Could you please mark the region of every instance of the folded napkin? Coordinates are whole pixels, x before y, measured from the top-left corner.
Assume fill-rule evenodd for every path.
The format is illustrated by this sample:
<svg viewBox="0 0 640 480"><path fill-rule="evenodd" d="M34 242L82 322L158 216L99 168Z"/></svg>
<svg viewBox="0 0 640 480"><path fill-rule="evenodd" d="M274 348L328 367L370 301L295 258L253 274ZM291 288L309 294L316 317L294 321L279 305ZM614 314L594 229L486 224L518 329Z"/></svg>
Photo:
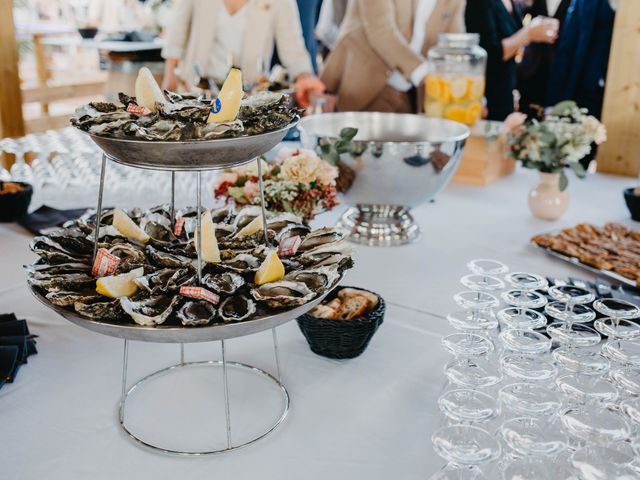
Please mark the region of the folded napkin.
<svg viewBox="0 0 640 480"><path fill-rule="evenodd" d="M26 320L19 319L13 314L0 314L0 388L6 382L13 382L14 379L20 366L27 363L27 356L37 353L35 335L30 334Z"/></svg>
<svg viewBox="0 0 640 480"><path fill-rule="evenodd" d="M66 222L77 218L84 214L87 210L86 208L80 209L60 210L44 205L30 214L25 215L17 220L17 223L32 233L38 235L46 233L46 230L62 226Z"/></svg>

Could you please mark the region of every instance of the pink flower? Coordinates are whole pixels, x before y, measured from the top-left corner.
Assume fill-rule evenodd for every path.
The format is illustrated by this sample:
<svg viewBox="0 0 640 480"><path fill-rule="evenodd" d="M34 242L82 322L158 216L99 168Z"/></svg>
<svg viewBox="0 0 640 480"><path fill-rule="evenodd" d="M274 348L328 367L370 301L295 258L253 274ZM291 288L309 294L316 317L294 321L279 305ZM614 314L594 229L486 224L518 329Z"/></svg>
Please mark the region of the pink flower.
<svg viewBox="0 0 640 480"><path fill-rule="evenodd" d="M339 174L338 168L332 165L325 161L321 161L319 166L316 172L316 178L319 183L325 185L329 185L333 186L337 183L335 181Z"/></svg>
<svg viewBox="0 0 640 480"><path fill-rule="evenodd" d="M250 201L253 197L259 193L259 186L257 182L249 181L247 181L244 185L243 190L245 197Z"/></svg>
<svg viewBox="0 0 640 480"><path fill-rule="evenodd" d="M238 179L238 174L234 172L223 172L219 177L218 181L218 185L220 185L225 182L232 184L236 183Z"/></svg>
<svg viewBox="0 0 640 480"><path fill-rule="evenodd" d="M504 124L508 132L509 131L513 131L517 129L524 124L527 118L526 114L519 112L514 112L508 115L504 121Z"/></svg>

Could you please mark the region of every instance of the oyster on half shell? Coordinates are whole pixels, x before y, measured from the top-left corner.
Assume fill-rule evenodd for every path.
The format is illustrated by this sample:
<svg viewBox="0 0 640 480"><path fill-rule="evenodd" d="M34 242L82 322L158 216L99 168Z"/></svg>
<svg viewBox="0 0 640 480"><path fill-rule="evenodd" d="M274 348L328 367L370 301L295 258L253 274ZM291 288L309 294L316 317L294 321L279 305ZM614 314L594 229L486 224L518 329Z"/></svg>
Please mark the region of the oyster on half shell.
<svg viewBox="0 0 640 480"><path fill-rule="evenodd" d="M247 319L256 312L256 307L254 301L243 295L236 295L227 298L219 305L219 317L225 322L238 322Z"/></svg>
<svg viewBox="0 0 640 480"><path fill-rule="evenodd" d="M317 295L306 284L300 281L281 280L276 282L267 283L252 289L251 293L255 301L264 302L269 306L273 308L282 308L302 305L313 299Z"/></svg>
<svg viewBox="0 0 640 480"><path fill-rule="evenodd" d="M304 283L312 292L321 293L333 288L340 277L337 265L335 264L330 266L325 266L312 269L300 270L293 271L287 274L284 278L285 280Z"/></svg>
<svg viewBox="0 0 640 480"><path fill-rule="evenodd" d="M207 288L218 294L229 295L233 294L245 284L245 280L240 274L233 272L222 272L224 273L210 274L205 275L202 280L202 284Z"/></svg>
<svg viewBox="0 0 640 480"><path fill-rule="evenodd" d="M120 298L120 302L123 309L136 323L145 326L159 325L165 322L166 320L173 311L174 307L179 300L179 296L157 296L135 301L125 297Z"/></svg>
<svg viewBox="0 0 640 480"><path fill-rule="evenodd" d="M216 309L213 304L203 300L189 300L177 311L176 315L180 320L183 325L188 326L204 325L209 323L216 317Z"/></svg>
<svg viewBox="0 0 640 480"><path fill-rule="evenodd" d="M88 302L79 301L74 304L74 309L80 314L91 319L98 321L120 321L125 318L125 314L118 299L108 301Z"/></svg>

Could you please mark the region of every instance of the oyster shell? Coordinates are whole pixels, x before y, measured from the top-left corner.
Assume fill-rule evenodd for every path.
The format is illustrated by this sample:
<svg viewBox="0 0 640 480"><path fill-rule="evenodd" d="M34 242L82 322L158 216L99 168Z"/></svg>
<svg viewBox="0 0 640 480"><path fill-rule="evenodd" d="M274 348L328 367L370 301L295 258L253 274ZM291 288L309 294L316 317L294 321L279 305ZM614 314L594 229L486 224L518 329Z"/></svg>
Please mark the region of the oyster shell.
<svg viewBox="0 0 640 480"><path fill-rule="evenodd" d="M28 284L44 289L49 292L56 291L78 291L92 288L95 289L95 278L85 273L65 273L67 274L35 272L28 277Z"/></svg>
<svg viewBox="0 0 640 480"><path fill-rule="evenodd" d="M150 245L148 245L146 250L149 257L153 263L161 267L178 269L179 268L192 267L195 265L195 261L188 257L182 255L161 251L156 249Z"/></svg>
<svg viewBox="0 0 640 480"><path fill-rule="evenodd" d="M219 307L219 317L225 322L238 322L247 319L256 312L256 307L254 301L243 295L236 295L229 297L222 302Z"/></svg>
<svg viewBox="0 0 640 480"><path fill-rule="evenodd" d="M188 326L202 325L210 323L216 317L216 309L211 303L201 300L188 301L178 310L176 315L183 325Z"/></svg>
<svg viewBox="0 0 640 480"><path fill-rule="evenodd" d="M38 272L50 274L79 273L87 273L91 272L91 267L89 264L76 262L74 263L51 264L41 263L37 263L24 266L25 270L30 273Z"/></svg>
<svg viewBox="0 0 640 480"><path fill-rule="evenodd" d="M330 244L321 246L305 252L297 257L297 260L302 264L308 267L314 266L317 267L337 264L341 268L348 268L351 264L351 248L342 242Z"/></svg>
<svg viewBox="0 0 640 480"><path fill-rule="evenodd" d="M46 236L40 236L35 238L30 242L30 247L32 251L49 264L72 263L89 261L90 254L70 250L53 239Z"/></svg>
<svg viewBox="0 0 640 480"><path fill-rule="evenodd" d="M53 291L46 294L45 298L55 305L65 307L72 307L76 302L83 303L92 303L104 298L95 292L95 290L88 290L83 292L71 291Z"/></svg>
<svg viewBox="0 0 640 480"><path fill-rule="evenodd" d="M241 253L230 259L220 263L220 266L223 268L232 270L240 273L252 271L253 272L257 270L260 266L260 259L250 254Z"/></svg>
<svg viewBox="0 0 640 480"><path fill-rule="evenodd" d="M235 121L215 124L215 123L208 124L196 130L196 137L206 140L209 140L225 136L225 137L232 136L242 133L244 129L243 121L236 120Z"/></svg>
<svg viewBox="0 0 640 480"><path fill-rule="evenodd" d="M316 293L309 289L305 283L298 281L280 280L282 281L273 282L262 285L252 289L251 293L255 301L264 302L269 306L273 308L280 308L297 306L305 304L315 297Z"/></svg>
<svg viewBox="0 0 640 480"><path fill-rule="evenodd" d="M248 225L249 223L262 214L261 208L258 206L249 206L245 207L238 212L233 223L234 226L239 230Z"/></svg>
<svg viewBox="0 0 640 480"><path fill-rule="evenodd" d="M120 303L123 309L134 321L140 325L147 326L159 325L165 322L166 320L173 311L174 307L179 300L179 296L156 296L134 301L126 297L120 298Z"/></svg>
<svg viewBox="0 0 640 480"><path fill-rule="evenodd" d="M286 212L277 215L267 220L267 225L269 229L277 233L287 226L294 224L302 224L302 219L293 213Z"/></svg>
<svg viewBox="0 0 640 480"><path fill-rule="evenodd" d="M337 243L343 240L344 235L335 229L330 227L324 227L309 233L302 241L298 249L298 252L302 253L319 247Z"/></svg>
<svg viewBox="0 0 640 480"><path fill-rule="evenodd" d="M145 265L146 259L145 254L143 250L127 243L119 243L106 250L120 259L120 262L118 266L118 272L126 272L139 267Z"/></svg>
<svg viewBox="0 0 640 480"><path fill-rule="evenodd" d="M202 280L203 285L208 289L213 291L218 294L229 295L233 294L245 284L245 280L240 274L233 272L224 272L222 273L205 275Z"/></svg>
<svg viewBox="0 0 640 480"><path fill-rule="evenodd" d="M311 231L310 227L304 224L300 223L292 223L282 228L277 234L275 238L279 243L286 239L291 237L298 236L303 238L308 235Z"/></svg>
<svg viewBox="0 0 640 480"><path fill-rule="evenodd" d="M318 293L324 292L334 287L340 277L337 266L335 264L328 267L321 267L313 269L299 270L288 273L284 278L284 280L303 283L312 291Z"/></svg>
<svg viewBox="0 0 640 480"><path fill-rule="evenodd" d="M121 321L125 318L125 314L118 299L114 300L93 302L89 303L85 303L81 301L75 303L74 308L78 313L88 318L100 321Z"/></svg>
<svg viewBox="0 0 640 480"><path fill-rule="evenodd" d="M182 286L193 283L194 277L189 269L181 269L175 270L168 268L159 270L135 279L134 282L141 288L149 292L153 296L157 296L177 291Z"/></svg>

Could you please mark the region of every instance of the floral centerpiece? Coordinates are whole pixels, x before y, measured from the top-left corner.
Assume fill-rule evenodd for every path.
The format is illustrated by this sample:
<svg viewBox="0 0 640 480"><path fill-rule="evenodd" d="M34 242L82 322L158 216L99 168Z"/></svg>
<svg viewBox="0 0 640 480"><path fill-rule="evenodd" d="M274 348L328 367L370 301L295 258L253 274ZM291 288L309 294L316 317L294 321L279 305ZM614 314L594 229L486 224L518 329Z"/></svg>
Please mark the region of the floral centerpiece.
<svg viewBox="0 0 640 480"><path fill-rule="evenodd" d="M520 112L511 113L505 121L506 133L505 138L506 154L522 164L526 168L538 170L541 174L541 183L529 193L529 205L535 216L547 219L555 219L560 217L568 206L568 195L565 191L568 185L567 169L572 170L578 178L585 178L587 172L580 161L591 153L593 144L598 145L606 141L606 129L595 117L588 115L587 110L579 108L574 101L563 101L551 108L539 118L531 118Z"/></svg>
<svg viewBox="0 0 640 480"><path fill-rule="evenodd" d="M323 160L313 150L282 148L273 163L267 163L264 159L260 158L264 185L265 207L272 211L290 212L300 216L306 221L313 219L317 213L330 210L338 204L336 193L336 179L338 175L338 168ZM225 170L214 187L215 198L223 198L238 205L260 205L258 164L255 160L247 165Z"/></svg>

